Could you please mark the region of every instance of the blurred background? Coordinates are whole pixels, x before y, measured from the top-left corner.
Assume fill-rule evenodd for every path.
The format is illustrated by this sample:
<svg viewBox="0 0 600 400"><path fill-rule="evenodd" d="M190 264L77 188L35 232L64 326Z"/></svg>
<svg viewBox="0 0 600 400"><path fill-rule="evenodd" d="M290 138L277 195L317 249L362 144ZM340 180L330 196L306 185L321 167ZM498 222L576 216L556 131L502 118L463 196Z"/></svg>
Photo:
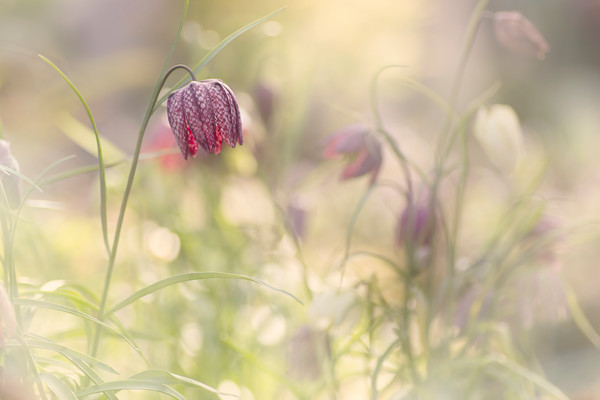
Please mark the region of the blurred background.
<svg viewBox="0 0 600 400"><path fill-rule="evenodd" d="M222 78L237 94L243 114L244 146L217 156L203 154L184 163L175 148L163 106L153 115L144 140L144 152L173 149L172 155L141 161L126 219L111 296L114 303L139 288L176 273L207 270L249 274L297 295L305 305L246 281L200 281L165 290L121 311L120 318L140 339L151 365L189 376L247 399L328 398L332 379L317 360L331 350L329 341L344 340L363 322L360 290L337 293L338 286L354 288L376 276L383 297L392 305L402 293L388 271L378 263L352 262L340 271L350 219L368 183L366 178L339 182L343 162L322 159L324 137L352 122L373 123L370 95L372 78L384 65L402 65L382 73L378 86L380 110L387 128L413 163L426 171L433 167L433 148L445 115L425 97L409 89L400 77L416 79L447 99L456 69L466 26L475 1L415 0L309 0L290 2L275 0L217 2L190 0L188 15L171 63L195 65L207 51L236 29L285 5L286 10L236 39L215 57L197 78ZM542 163L546 167L535 197L544 203L544 209L565 231L558 254L561 279L573 289L592 325L600 330L600 295L596 278L600 252L597 222L600 209L600 36L600 2L596 0L491 0L488 11L517 10L535 24L551 47L544 61L511 54L496 43L490 21L482 21L468 63L458 102L459 111L497 81L502 85L490 102L512 105L520 119L526 144L525 164L508 183L489 171L480 148L473 147L472 178L460 247L460 259L468 259L492 236L516 188L529 188ZM3 138L8 140L24 175L34 179L51 164L74 154L51 169L47 178L95 163L95 158L71 138L90 133L84 108L60 76L37 56L44 55L64 71L88 101L101 135L115 144L112 162L132 153L144 111L175 34L184 4L171 0L0 0L0 118ZM96 171L50 182L31 196L18 232L16 262L20 278L34 285L82 284L99 296L107 262L102 241ZM528 328L546 378L575 399L597 398L600 393L600 354L566 315ZM396 258L394 229L406 199L394 187L404 182L399 164L386 148L380 178L391 187L376 191L357 219L351 247L377 250ZM109 228L113 229L128 171L127 163L108 169ZM144 366L126 345L114 338L100 356L112 358L122 375L130 375ZM80 345L81 338L67 333L74 322L40 315L33 319L32 330ZM337 388L340 398L369 398L367 381L348 379ZM361 362L349 355L336 373L350 377L364 373ZM529 295L542 303L554 294L542 283ZM166 85L174 85L180 77L176 72ZM561 308L550 301L545 307Z"/></svg>

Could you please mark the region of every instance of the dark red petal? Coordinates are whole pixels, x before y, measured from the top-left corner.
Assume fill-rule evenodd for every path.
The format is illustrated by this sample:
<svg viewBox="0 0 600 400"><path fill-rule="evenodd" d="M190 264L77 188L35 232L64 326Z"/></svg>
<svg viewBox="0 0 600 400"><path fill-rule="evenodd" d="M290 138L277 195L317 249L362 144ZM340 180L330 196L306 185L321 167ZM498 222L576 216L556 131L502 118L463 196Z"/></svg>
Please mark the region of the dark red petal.
<svg viewBox="0 0 600 400"><path fill-rule="evenodd" d="M211 101L204 85L198 82L191 82L184 90L183 100L185 117L191 132L193 136L204 150L208 152L215 153L215 124Z"/></svg>
<svg viewBox="0 0 600 400"><path fill-rule="evenodd" d="M381 148L379 143L373 140L368 142L368 144L356 157L343 171L342 178L346 179L360 176L371 172L372 174L371 180L374 181L377 175L382 162Z"/></svg>
<svg viewBox="0 0 600 400"><path fill-rule="evenodd" d="M324 141L326 147L323 154L324 158L333 158L338 155L356 153L362 151L365 147L369 130L363 125L359 123L355 123L346 126L329 135Z"/></svg>
<svg viewBox="0 0 600 400"><path fill-rule="evenodd" d="M241 117L238 103L233 91L223 82L215 79L214 83L219 86L226 99L226 108L227 118L229 122L229 128L225 137L226 142L232 147L236 147L236 143L243 144L243 139Z"/></svg>
<svg viewBox="0 0 600 400"><path fill-rule="evenodd" d="M168 120L176 140L184 159L187 159L189 151L188 129L185 122L185 118L183 110L183 92L181 88L180 90L175 91L169 95L167 103L167 112Z"/></svg>

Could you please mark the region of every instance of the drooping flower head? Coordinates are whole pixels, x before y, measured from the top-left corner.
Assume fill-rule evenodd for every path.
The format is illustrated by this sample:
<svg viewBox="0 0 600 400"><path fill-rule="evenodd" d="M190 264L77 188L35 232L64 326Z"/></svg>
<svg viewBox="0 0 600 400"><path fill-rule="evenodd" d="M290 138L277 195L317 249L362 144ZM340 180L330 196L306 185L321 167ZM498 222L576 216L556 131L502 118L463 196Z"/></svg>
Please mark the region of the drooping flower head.
<svg viewBox="0 0 600 400"><path fill-rule="evenodd" d="M220 153L223 140L231 147L235 147L237 143L243 144L242 126L238 103L233 92L224 82L214 79L199 81L193 81L186 86L171 93L168 98L167 107L168 120L184 159L190 155L195 158L199 146L208 152L216 154Z"/></svg>
<svg viewBox="0 0 600 400"><path fill-rule="evenodd" d="M550 48L548 44L542 35L533 23L518 12L511 12L506 11L495 13L493 18L495 35L498 42L507 49L518 54L544 59L546 54Z"/></svg>
<svg viewBox="0 0 600 400"><path fill-rule="evenodd" d="M343 156L349 156L349 163L343 171L341 178L342 180L358 177L370 173L371 175L371 184L375 181L382 163L382 152L380 143L370 134L368 129L361 124L351 124L335 132L328 137L325 142L325 148L323 152L323 157L328 158L337 158Z"/></svg>

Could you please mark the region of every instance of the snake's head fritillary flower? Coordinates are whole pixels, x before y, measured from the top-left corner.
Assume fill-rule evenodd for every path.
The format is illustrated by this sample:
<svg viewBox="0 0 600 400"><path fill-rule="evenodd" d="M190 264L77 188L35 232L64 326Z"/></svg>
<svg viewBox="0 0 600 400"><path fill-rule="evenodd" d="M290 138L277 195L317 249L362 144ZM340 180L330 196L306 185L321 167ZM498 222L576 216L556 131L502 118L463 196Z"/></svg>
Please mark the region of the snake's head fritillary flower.
<svg viewBox="0 0 600 400"><path fill-rule="evenodd" d="M322 155L326 158L337 158L343 156L349 157L349 163L343 171L341 178L342 180L358 177L370 173L371 175L371 184L375 181L382 163L382 152L380 143L372 136L367 128L360 124L351 124L335 132L328 137L325 142L325 149Z"/></svg>
<svg viewBox="0 0 600 400"><path fill-rule="evenodd" d="M168 120L184 159L190 156L195 157L200 146L207 152L216 154L220 153L223 140L231 147L235 147L237 143L243 144L242 126L238 103L233 91L222 81L214 79L199 81L193 81L186 86L171 93L168 98L167 107Z"/></svg>
<svg viewBox="0 0 600 400"><path fill-rule="evenodd" d="M545 54L549 51L550 47L542 35L533 23L518 12L508 12L495 12L493 18L495 35L498 42L507 49L511 51L522 55L536 57L541 60L545 58Z"/></svg>

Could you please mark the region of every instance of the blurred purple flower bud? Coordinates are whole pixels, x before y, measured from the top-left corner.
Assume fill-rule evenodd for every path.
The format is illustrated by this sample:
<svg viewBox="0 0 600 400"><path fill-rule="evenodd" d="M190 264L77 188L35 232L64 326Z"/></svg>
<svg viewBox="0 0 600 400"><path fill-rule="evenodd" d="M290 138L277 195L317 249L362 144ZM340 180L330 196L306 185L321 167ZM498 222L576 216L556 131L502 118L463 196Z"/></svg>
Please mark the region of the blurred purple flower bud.
<svg viewBox="0 0 600 400"><path fill-rule="evenodd" d="M323 153L323 157L328 158L337 158L341 156L348 156L350 161L342 173L341 179L343 180L357 177L370 173L371 175L371 184L375 181L382 163L382 152L380 143L370 134L368 129L360 124L351 124L331 134L325 141L325 149Z"/></svg>
<svg viewBox="0 0 600 400"><path fill-rule="evenodd" d="M297 238L301 238L304 236L305 232L306 210L296 202L292 201L288 205L287 209L289 221L294 234Z"/></svg>
<svg viewBox="0 0 600 400"><path fill-rule="evenodd" d="M421 202L414 204L409 204L403 211L398 221L396 229L396 245L401 246L408 246L416 248L426 246L430 246L433 240L436 228L436 224L435 217L431 211L428 202Z"/></svg>
<svg viewBox="0 0 600 400"><path fill-rule="evenodd" d="M526 235L525 239L531 242L537 247L535 257L541 264L559 270L561 267L561 262L559 256L559 250L564 240L563 232L561 230L561 225L557 219L547 215L543 215Z"/></svg>
<svg viewBox="0 0 600 400"><path fill-rule="evenodd" d="M253 94L257 107L259 113L264 124L268 125L271 119L275 100L275 93L272 87L264 83L258 83L254 88Z"/></svg>
<svg viewBox="0 0 600 400"><path fill-rule="evenodd" d="M8 171L3 171L0 175L0 177L9 206L13 209L18 207L21 201L21 179L15 173ZM0 165L11 169L18 172L19 170L19 166L17 160L12 155L10 148L10 144L7 140L0 139Z"/></svg>
<svg viewBox="0 0 600 400"><path fill-rule="evenodd" d="M237 143L243 144L242 126L238 103L232 90L222 81L214 79L199 81L193 81L186 86L170 94L168 98L167 107L168 120L184 159L190 155L195 158L199 145L207 152L216 154L220 153L223 140L231 147L235 147Z"/></svg>
<svg viewBox="0 0 600 400"><path fill-rule="evenodd" d="M546 54L549 50L549 45L533 23L523 16L518 12L495 12L493 18L495 35L498 42L504 47L510 51L527 56L536 57L541 60L544 59Z"/></svg>
<svg viewBox="0 0 600 400"><path fill-rule="evenodd" d="M287 351L287 356L289 367L289 374L297 380L312 381L319 379L322 373L322 367L323 361L328 356L330 351L328 338L325 332L316 330L308 325L304 325L299 328L289 340Z"/></svg>

